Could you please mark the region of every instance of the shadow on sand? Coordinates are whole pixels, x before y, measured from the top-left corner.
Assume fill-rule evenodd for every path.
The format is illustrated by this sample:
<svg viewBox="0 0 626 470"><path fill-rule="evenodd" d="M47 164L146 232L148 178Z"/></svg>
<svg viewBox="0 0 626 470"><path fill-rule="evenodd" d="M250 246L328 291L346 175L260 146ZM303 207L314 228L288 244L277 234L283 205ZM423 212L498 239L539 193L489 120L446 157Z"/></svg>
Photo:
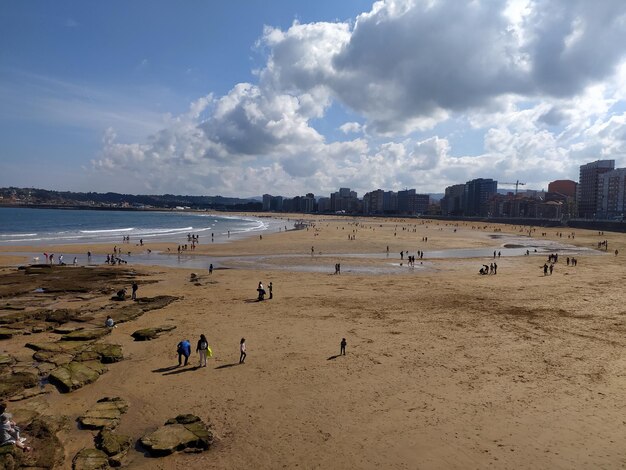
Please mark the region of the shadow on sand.
<svg viewBox="0 0 626 470"><path fill-rule="evenodd" d="M255 299L247 299L243 302L248 303L254 303L263 301L265 301L257 298L253 298Z"/></svg>
<svg viewBox="0 0 626 470"><path fill-rule="evenodd" d="M341 356L341 354L336 354L338 355L335 355L328 357L327 361L328 360L333 360Z"/></svg>
<svg viewBox="0 0 626 470"><path fill-rule="evenodd" d="M240 365L240 363L233 363L229 364L225 364L214 368L217 369L223 369L232 367Z"/></svg>
<svg viewBox="0 0 626 470"><path fill-rule="evenodd" d="M184 368L178 369L178 367L175 368L179 370L173 370L169 372L163 373L164 376L169 375L174 375L197 370L201 368L200 366L189 367L181 366L182 367L186 367Z"/></svg>
<svg viewBox="0 0 626 470"><path fill-rule="evenodd" d="M172 365L174 366L170 366L157 369L150 371L154 373L159 373L168 372L176 369L180 367L182 367L178 365Z"/></svg>

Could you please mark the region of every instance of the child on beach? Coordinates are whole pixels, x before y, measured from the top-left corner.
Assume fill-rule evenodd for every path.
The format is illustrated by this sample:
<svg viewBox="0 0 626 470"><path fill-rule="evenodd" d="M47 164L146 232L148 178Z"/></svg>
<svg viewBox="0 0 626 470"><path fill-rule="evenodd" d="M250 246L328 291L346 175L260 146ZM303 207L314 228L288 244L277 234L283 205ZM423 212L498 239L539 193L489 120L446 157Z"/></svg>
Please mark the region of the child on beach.
<svg viewBox="0 0 626 470"><path fill-rule="evenodd" d="M239 364L243 364L247 355L246 353L246 349L245 338L241 338L240 343L240 357Z"/></svg>
<svg viewBox="0 0 626 470"><path fill-rule="evenodd" d="M5 412L6 405L2 404L0 408L3 411L0 415L0 445L13 444L17 447L27 452L33 450L24 444L25 438L20 437L19 433L20 431L15 422L11 420L11 415Z"/></svg>

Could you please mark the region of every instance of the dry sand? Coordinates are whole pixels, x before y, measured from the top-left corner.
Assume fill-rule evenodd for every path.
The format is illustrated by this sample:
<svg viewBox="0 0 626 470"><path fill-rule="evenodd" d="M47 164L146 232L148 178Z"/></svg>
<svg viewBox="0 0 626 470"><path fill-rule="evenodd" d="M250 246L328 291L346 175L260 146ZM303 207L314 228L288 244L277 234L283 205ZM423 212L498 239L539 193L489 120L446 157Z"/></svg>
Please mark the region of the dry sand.
<svg viewBox="0 0 626 470"><path fill-rule="evenodd" d="M350 218L320 218L311 229L270 234L226 244L200 245L197 253L213 257L287 254L277 262L281 269L242 267L200 273L199 287L189 281L190 269L139 268L160 282L141 286L140 296L167 294L185 296L182 300L121 325L104 341L122 344L126 360L115 364L96 382L70 394L54 394L10 404L16 415L28 409L75 418L103 396L123 396L131 405L117 430L136 439L179 413L194 413L211 423L218 440L205 454L179 454L160 459L148 458L135 449L129 455L129 468L408 468L626 468L626 419L624 415L626 309L624 303L626 235L577 230L575 239L568 239L569 230L537 228L533 238L558 240L593 249L600 240L609 240L608 254L578 256L579 266L569 268L561 258L552 276L543 276L544 255L498 258L498 275L477 276L478 267L492 259L428 259L428 252L436 249L497 246L501 241L490 239L494 229L518 235L521 227L367 219L358 228ZM175 346L183 338L189 338L194 347L200 333L205 333L214 352L207 368L158 371L176 363ZM93 433L71 425L59 435L65 447L67 469L79 448L92 445ZM138 328L173 322L179 328L150 342L133 342L130 334ZM425 268L398 267L400 250L425 250ZM348 272L344 266L388 267L393 262L403 273L360 275ZM274 284L274 299L255 302L257 281ZM24 337L1 342L0 349L25 357ZM248 351L246 365L237 365L239 338L246 337ZM362 256L357 259L342 254L384 253L388 244L391 258ZM300 272L289 266L326 266L326 272ZM347 355L337 357L341 337L347 338ZM342 275L332 275L335 262L342 263ZM94 252L106 253L111 247L90 247ZM0 257L1 262L12 264L18 258ZM347 240L355 229L356 241Z"/></svg>

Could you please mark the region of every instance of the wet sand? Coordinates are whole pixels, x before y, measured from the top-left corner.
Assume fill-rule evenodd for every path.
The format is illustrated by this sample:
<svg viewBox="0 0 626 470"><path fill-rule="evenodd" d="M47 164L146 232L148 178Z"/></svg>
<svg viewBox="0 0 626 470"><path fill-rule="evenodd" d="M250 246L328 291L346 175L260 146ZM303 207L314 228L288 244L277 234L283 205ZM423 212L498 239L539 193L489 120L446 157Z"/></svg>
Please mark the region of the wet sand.
<svg viewBox="0 0 626 470"><path fill-rule="evenodd" d="M212 258L228 257L233 268L199 272L199 286L189 281L190 269L135 266L158 282L140 286L139 296L176 295L185 298L120 326L102 341L121 344L126 360L112 365L97 382L69 394L56 393L10 404L17 417L29 409L69 416L69 425L59 435L65 447L67 469L79 448L92 445L93 432L77 429L74 419L102 396L121 396L131 403L117 430L136 439L178 413L194 413L212 423L218 442L207 452L152 459L133 449L128 457L130 468L294 468L615 468L625 466L623 403L626 319L623 303L625 235L576 230L574 239L568 239L569 230L537 228L532 238L594 249L600 240L609 240L608 253L571 252L580 261L576 267L566 266L563 252L552 276L543 276L544 254L497 257L498 275L478 276L478 269L493 257L424 259L426 268L409 269L399 251L425 251L486 248L505 243L497 235L523 235L519 227L369 219L356 226L351 218L311 218L316 227L246 239L227 244L201 244L195 253ZM200 333L205 333L215 354L206 369L183 368L172 374L161 370L176 364L175 345L181 338L189 338L194 346ZM129 335L137 329L162 324L177 324L177 329L149 342L134 342ZM24 348L24 336L0 342L0 348L26 360L33 352ZM274 299L255 302L257 281L274 284ZM245 365L237 365L239 338L247 339L248 355ZM341 337L348 339L347 355L337 357ZM0 256L0 261L11 265L25 258ZM112 246L93 246L93 253L108 253ZM342 263L342 275L332 275L334 263ZM148 246L156 252L176 245ZM233 260L248 256L253 261L237 264ZM19 248L33 253L44 247ZM77 251L71 245L55 252ZM364 270L346 272L351 265ZM390 265L394 272L379 272Z"/></svg>

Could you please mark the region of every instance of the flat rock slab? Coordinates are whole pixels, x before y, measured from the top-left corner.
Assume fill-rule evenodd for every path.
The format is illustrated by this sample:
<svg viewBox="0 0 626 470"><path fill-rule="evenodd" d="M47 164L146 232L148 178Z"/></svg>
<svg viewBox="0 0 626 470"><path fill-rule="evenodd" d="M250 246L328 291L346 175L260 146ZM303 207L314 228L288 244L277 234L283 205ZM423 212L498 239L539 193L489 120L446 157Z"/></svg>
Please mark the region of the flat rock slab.
<svg viewBox="0 0 626 470"><path fill-rule="evenodd" d="M39 381L37 376L29 372L20 371L12 373L6 374L0 376L0 399L7 398L22 392L23 390L37 386Z"/></svg>
<svg viewBox="0 0 626 470"><path fill-rule="evenodd" d="M39 362L44 362L53 364L57 366L69 363L73 360L74 356L73 354L62 352L56 352L50 351L40 350L33 353L33 359Z"/></svg>
<svg viewBox="0 0 626 470"><path fill-rule="evenodd" d="M127 402L121 398L117 397L105 397L99 401L83 415L78 418L79 423L85 428L90 429L101 429L105 428L112 429L118 425L122 414L126 412L128 408Z"/></svg>
<svg viewBox="0 0 626 470"><path fill-rule="evenodd" d="M110 457L114 457L115 460L119 462L123 456L128 450L132 443L132 439L128 436L114 433L108 429L102 429L96 437L96 447L106 453Z"/></svg>
<svg viewBox="0 0 626 470"><path fill-rule="evenodd" d="M85 448L78 452L75 456L72 462L72 470L102 470L110 468L107 455L102 451L98 449L89 449Z"/></svg>
<svg viewBox="0 0 626 470"><path fill-rule="evenodd" d="M85 362L75 361L70 362L70 363L60 366L52 371L49 376L49 381L58 387L61 392L67 393L82 387L97 380L100 375L107 371L106 367L98 361L89 361Z"/></svg>
<svg viewBox="0 0 626 470"><path fill-rule="evenodd" d="M163 295L150 298L145 297L137 299L137 300L123 307L112 316L117 323L121 323L135 319L149 311L163 308L175 301L180 299L180 297Z"/></svg>
<svg viewBox="0 0 626 470"><path fill-rule="evenodd" d="M75 354L81 350L86 348L93 343L90 341L71 341L63 342L60 341L56 342L27 343L25 346L36 351L43 351L61 353L66 353Z"/></svg>
<svg viewBox="0 0 626 470"><path fill-rule="evenodd" d="M168 455L176 451L181 451L187 449L192 449L207 450L213 442L213 436L208 427L200 418L194 415L180 415L175 418L168 420L165 425L153 432L141 438L140 442L149 452L152 456L163 456Z"/></svg>
<svg viewBox="0 0 626 470"><path fill-rule="evenodd" d="M0 368L9 366L15 363L15 359L12 356L8 355L4 355L0 354Z"/></svg>
<svg viewBox="0 0 626 470"><path fill-rule="evenodd" d="M0 339L9 339L15 336L24 334L24 331L19 329L7 328L0 328Z"/></svg>
<svg viewBox="0 0 626 470"><path fill-rule="evenodd" d="M61 338L62 341L84 341L95 340L107 335L111 332L110 328L103 328L85 329L77 330L67 334L63 335Z"/></svg>
<svg viewBox="0 0 626 470"><path fill-rule="evenodd" d="M135 331L131 336L137 341L145 341L154 339L158 337L161 333L171 331L177 328L176 326L170 325L164 325L156 327L147 328Z"/></svg>
<svg viewBox="0 0 626 470"><path fill-rule="evenodd" d="M97 343L99 344L94 344L88 347L84 350L80 352L75 356L75 360L82 361L98 360L103 363L113 363L123 360L122 346L115 344Z"/></svg>

